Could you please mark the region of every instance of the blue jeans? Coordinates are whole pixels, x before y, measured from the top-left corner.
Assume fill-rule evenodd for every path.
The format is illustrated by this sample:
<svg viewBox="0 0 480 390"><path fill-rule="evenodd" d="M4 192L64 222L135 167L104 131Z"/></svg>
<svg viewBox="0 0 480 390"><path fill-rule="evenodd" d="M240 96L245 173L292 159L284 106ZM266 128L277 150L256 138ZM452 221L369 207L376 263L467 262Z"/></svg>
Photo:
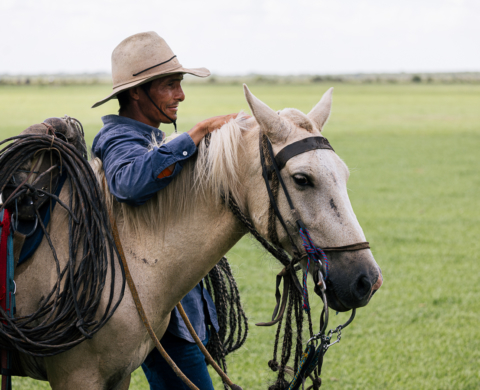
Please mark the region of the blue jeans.
<svg viewBox="0 0 480 390"><path fill-rule="evenodd" d="M212 381L209 375L204 355L196 344L191 343L168 332L167 331L161 340L162 345L168 354L184 374L201 390L214 390ZM179 377L178 378L172 369L155 348L147 357L142 366L144 372L149 383L151 390L190 390ZM208 341L208 337L202 342L205 346Z"/></svg>

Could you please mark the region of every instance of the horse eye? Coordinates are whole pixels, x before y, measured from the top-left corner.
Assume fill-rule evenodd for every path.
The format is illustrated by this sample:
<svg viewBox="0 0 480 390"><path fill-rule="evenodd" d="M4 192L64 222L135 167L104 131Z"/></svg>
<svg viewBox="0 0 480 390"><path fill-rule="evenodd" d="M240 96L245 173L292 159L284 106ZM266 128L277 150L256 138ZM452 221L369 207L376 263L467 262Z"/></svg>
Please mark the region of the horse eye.
<svg viewBox="0 0 480 390"><path fill-rule="evenodd" d="M306 176L299 174L297 174L293 176L293 178L296 184L302 186L312 186L311 182L309 180Z"/></svg>

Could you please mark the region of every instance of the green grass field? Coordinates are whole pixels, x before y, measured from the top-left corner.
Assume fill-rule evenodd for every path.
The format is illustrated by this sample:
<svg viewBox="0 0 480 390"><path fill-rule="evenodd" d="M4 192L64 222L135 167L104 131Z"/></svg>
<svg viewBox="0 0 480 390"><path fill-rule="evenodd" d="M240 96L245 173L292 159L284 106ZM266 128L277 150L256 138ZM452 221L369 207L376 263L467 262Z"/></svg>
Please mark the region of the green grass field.
<svg viewBox="0 0 480 390"><path fill-rule="evenodd" d="M385 284L367 307L359 310L355 321L343 334L342 341L327 353L323 370L323 389L480 389L480 264L479 260L480 188L480 85L347 85L339 84L335 86L333 114L324 132L339 155L346 161L352 172L349 186L351 202L384 275ZM229 254L250 320L249 338L244 348L229 358L229 369L232 379L246 389L265 389L273 376L267 365L272 353L273 329L257 328L253 324L270 316L274 305L274 278L280 267L249 238L244 238ZM100 116L117 111L116 101L91 111L90 106L110 91L104 86L44 87L0 87L0 138L15 135L31 124L40 122L50 116L72 115L85 125L88 145L101 126ZM206 117L247 109L241 86L185 85L187 100L181 105L179 128L184 131ZM330 85L296 85L252 86L251 92L275 109L294 107L307 113ZM15 377L13 386L18 389L36 389L49 388L48 384ZM147 382L139 369L134 374L131 389L148 389ZM345 320L345 314L332 318L332 326ZM312 308L318 317L321 306L318 301ZM221 389L220 382L215 378L215 389Z"/></svg>

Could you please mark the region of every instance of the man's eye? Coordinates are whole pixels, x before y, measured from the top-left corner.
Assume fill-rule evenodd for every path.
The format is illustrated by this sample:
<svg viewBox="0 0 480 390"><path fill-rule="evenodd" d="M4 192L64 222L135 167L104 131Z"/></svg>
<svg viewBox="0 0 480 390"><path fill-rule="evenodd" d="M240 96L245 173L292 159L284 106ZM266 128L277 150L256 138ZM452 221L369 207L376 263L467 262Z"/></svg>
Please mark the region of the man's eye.
<svg viewBox="0 0 480 390"><path fill-rule="evenodd" d="M312 184L309 179L305 175L297 174L293 176L293 179L297 185L304 186L312 186Z"/></svg>

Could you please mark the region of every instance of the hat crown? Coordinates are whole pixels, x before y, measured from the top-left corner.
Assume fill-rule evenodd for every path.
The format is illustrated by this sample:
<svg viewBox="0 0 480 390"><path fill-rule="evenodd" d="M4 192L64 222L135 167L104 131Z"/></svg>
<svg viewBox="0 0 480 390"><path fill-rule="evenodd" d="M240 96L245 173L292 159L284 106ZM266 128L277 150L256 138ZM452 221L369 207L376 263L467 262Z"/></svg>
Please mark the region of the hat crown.
<svg viewBox="0 0 480 390"><path fill-rule="evenodd" d="M136 34L125 39L115 48L112 54L112 74L113 88L138 80L146 79L150 76L160 73L168 73L169 70L173 70L181 67L181 65L173 52L164 39L156 33L154 31Z"/></svg>

